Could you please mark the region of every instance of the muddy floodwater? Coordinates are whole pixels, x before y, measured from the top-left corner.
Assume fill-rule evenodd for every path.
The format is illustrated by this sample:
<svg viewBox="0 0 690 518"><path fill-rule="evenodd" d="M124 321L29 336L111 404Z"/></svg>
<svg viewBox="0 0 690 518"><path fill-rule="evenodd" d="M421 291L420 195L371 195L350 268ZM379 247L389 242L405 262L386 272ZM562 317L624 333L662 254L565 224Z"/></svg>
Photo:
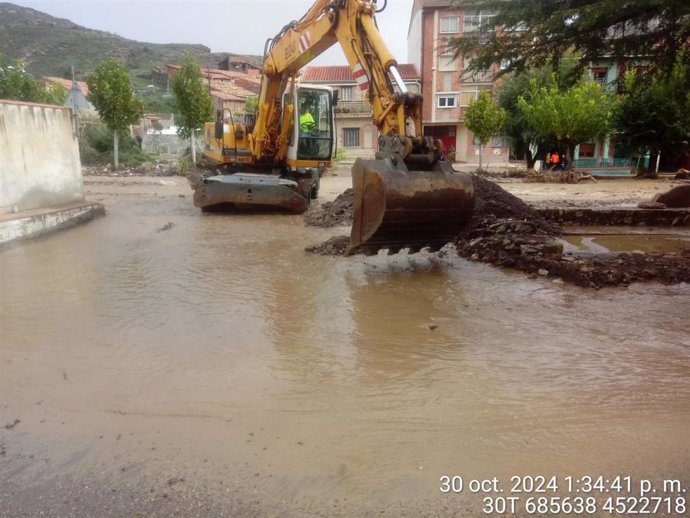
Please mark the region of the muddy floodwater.
<svg viewBox="0 0 690 518"><path fill-rule="evenodd" d="M327 257L304 253L304 247L333 236L333 229L306 228L302 216L259 214L203 214L193 207L189 190L180 178L129 183L91 179L87 184L90 199L106 203L108 215L87 225L0 251L0 516L403 516L481 516L481 495L440 493L441 477L459 475L466 480L497 477L508 495L511 475L599 476L681 480L684 489L690 487L690 285L634 284L626 289L584 290L447 256Z"/></svg>

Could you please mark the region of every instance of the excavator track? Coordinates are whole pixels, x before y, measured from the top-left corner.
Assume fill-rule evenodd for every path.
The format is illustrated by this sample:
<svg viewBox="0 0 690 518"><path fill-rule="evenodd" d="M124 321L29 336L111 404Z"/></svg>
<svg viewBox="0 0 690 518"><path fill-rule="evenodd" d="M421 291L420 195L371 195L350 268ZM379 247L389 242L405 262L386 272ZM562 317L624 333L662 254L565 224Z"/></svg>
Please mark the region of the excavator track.
<svg viewBox="0 0 690 518"><path fill-rule="evenodd" d="M474 191L471 176L453 170L450 163L437 160L429 170L409 170L403 161L388 158L372 160L357 159L352 169L352 177L354 194L353 207L353 223L347 255L358 253L374 254L383 248L394 254L404 249L415 252L425 248L436 250L453 241L472 216L474 208Z"/></svg>

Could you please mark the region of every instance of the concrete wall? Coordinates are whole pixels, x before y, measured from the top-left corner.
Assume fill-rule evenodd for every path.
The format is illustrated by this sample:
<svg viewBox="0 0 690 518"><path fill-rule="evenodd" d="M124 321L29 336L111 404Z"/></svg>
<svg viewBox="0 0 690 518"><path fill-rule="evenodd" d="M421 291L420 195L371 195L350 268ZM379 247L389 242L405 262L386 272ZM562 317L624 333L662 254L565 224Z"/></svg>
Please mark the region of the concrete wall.
<svg viewBox="0 0 690 518"><path fill-rule="evenodd" d="M82 174L77 140L74 134L70 110L62 107L0 100L0 214L29 210L84 200Z"/></svg>
<svg viewBox="0 0 690 518"><path fill-rule="evenodd" d="M186 149L190 147L190 139L182 139L176 134L157 134L147 134L143 135L142 150L146 153L153 155L182 155ZM197 139L197 149L200 153L201 147L200 140L203 136L199 135Z"/></svg>

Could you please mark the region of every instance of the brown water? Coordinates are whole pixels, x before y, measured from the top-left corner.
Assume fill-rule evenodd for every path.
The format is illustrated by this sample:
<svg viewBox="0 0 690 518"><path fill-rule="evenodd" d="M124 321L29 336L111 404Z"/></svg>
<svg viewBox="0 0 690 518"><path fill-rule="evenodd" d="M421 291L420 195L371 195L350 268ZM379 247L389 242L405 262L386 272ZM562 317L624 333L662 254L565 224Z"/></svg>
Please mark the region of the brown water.
<svg viewBox="0 0 690 518"><path fill-rule="evenodd" d="M672 228L630 227L570 227L565 230L570 234L563 238L566 244L566 251L577 253L656 252L677 253L690 248L690 230Z"/></svg>
<svg viewBox="0 0 690 518"><path fill-rule="evenodd" d="M0 425L21 419L13 429L0 429L0 478L9 512L76 509L76 514L128 515L138 510L167 515L167 505L211 501L239 516L296 510L294 515L354 516L363 510L425 509L431 516L444 514L450 499L438 493L439 476L458 474L468 478L522 474L622 474L690 480L690 286L634 285L627 289L593 291L565 287L454 258L410 257L334 258L305 254L303 247L326 239L333 232L304 227L299 216L201 214L169 187L144 196L128 190L120 195L102 194L110 212L105 218L52 237L0 251ZM211 515L189 505L181 515ZM131 504L109 497L110 488Z"/></svg>

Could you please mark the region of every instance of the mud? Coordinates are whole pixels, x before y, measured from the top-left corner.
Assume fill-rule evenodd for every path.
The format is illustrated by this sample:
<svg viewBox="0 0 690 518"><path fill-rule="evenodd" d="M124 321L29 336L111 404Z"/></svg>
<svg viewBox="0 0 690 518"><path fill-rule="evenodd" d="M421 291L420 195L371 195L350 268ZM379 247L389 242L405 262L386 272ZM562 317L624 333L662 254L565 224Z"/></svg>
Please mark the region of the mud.
<svg viewBox="0 0 690 518"><path fill-rule="evenodd" d="M339 195L333 201L324 203L320 206L309 211L305 216L305 225L327 228L339 225L351 225L353 216L353 196L354 192L351 187Z"/></svg>
<svg viewBox="0 0 690 518"><path fill-rule="evenodd" d="M659 194L653 198L652 202L662 204L667 207L672 208L685 208L690 207L690 184L683 185L677 185L667 192Z"/></svg>
<svg viewBox="0 0 690 518"><path fill-rule="evenodd" d="M458 254L471 260L485 262L496 266L524 271L534 276L542 276L568 282L580 286L599 289L604 286L627 285L636 281L657 281L669 284L684 282L690 282L690 248L674 255L659 252L606 254L579 257L572 254L563 254L563 245L553 238L529 232L527 224L510 220L499 220L492 225L479 227L455 244Z"/></svg>
<svg viewBox="0 0 690 518"><path fill-rule="evenodd" d="M656 252L607 254L580 256L563 253L563 244L555 239L562 234L561 228L548 220L539 212L483 175L473 174L476 202L474 215L458 237L455 246L458 254L462 257L504 268L519 270L534 276L550 277L557 282L566 282L584 287L599 289L604 286L628 285L633 282L655 281L671 284L690 281L690 250L673 253ZM327 203L306 218L308 225L328 227L340 224L352 224L352 189L348 189L333 202ZM322 255L343 255L349 242L347 236L335 236L322 243L306 248L306 251ZM588 210L581 214L587 225L597 211ZM568 213L571 220L580 213ZM565 217L557 211L560 221ZM625 214L619 218L627 222Z"/></svg>
<svg viewBox="0 0 690 518"><path fill-rule="evenodd" d="M635 480L679 479L689 488L690 464L687 431L690 426L687 309L690 305L690 285L633 284L627 289L584 290L504 269L446 254L336 259L304 253L304 247L334 235L336 230L305 226L301 215L205 214L193 206L185 178L111 178L86 179L89 198L102 198L109 216L59 234L0 252L0 517L217 517L482 517L481 494L441 494L438 481L442 475L462 475L465 480L498 477L506 489L513 474L630 475ZM322 192L342 193L349 178L323 178Z"/></svg>

